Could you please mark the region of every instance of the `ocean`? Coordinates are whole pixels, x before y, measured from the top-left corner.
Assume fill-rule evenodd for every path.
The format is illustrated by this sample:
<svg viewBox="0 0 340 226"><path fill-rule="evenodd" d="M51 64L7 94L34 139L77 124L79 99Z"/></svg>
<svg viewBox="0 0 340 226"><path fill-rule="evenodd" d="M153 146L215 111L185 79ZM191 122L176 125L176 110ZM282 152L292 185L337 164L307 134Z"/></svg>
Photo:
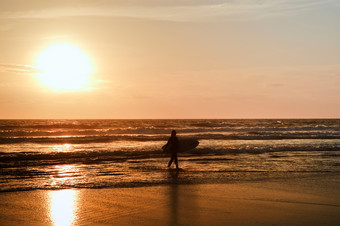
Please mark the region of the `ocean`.
<svg viewBox="0 0 340 226"><path fill-rule="evenodd" d="M176 183L183 184L237 183L266 180L282 180L293 177L302 178L308 175L316 178L325 175L340 178L340 119L301 119L235 120L224 120L0 120L0 192L35 190L41 189L102 188L151 186ZM179 137L196 139L200 142L198 147L192 150L178 155L180 170L166 167L171 156L162 152L161 148L167 141L173 128Z"/></svg>

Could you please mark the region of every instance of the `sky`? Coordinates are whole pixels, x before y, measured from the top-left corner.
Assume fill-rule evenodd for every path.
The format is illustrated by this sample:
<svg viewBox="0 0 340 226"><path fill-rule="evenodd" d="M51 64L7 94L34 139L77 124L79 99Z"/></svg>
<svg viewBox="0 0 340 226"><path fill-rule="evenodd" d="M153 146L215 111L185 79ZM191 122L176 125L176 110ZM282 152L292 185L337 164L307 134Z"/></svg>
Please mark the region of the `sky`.
<svg viewBox="0 0 340 226"><path fill-rule="evenodd" d="M114 119L233 118L340 118L340 1L334 0L180 0L116 0L57 0L0 0L0 119L55 119L59 118L84 119ZM59 43L66 43L75 47L85 55L91 68L86 86L72 90L55 90L43 83L39 60L45 50ZM52 58L44 58L56 67L64 68L57 73L68 75L74 73ZM73 63L70 54L66 53L62 58Z"/></svg>

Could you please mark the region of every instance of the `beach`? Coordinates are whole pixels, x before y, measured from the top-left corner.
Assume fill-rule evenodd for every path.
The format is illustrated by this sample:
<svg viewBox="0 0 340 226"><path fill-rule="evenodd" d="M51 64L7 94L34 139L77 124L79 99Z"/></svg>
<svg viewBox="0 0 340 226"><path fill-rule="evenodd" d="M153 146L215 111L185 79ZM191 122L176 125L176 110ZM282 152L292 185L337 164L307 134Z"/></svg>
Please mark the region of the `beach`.
<svg viewBox="0 0 340 226"><path fill-rule="evenodd" d="M275 180L225 184L208 184L182 185L173 183L169 185L126 188L80 189L46 190L39 190L20 192L1 192L0 217L3 225L337 225L340 220L340 196L338 192L340 188L338 175L325 177L321 175L288 180Z"/></svg>

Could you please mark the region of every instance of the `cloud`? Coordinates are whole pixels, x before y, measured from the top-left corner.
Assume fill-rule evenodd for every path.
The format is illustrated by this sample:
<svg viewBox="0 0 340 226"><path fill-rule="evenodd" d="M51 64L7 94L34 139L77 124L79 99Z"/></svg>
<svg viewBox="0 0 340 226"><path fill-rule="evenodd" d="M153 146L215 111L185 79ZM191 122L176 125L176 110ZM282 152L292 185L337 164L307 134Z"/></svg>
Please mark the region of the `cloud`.
<svg viewBox="0 0 340 226"><path fill-rule="evenodd" d="M39 71L38 69L34 67L29 65L13 64L4 63L0 63L0 73L8 72L17 74L30 75L34 75L38 73Z"/></svg>
<svg viewBox="0 0 340 226"><path fill-rule="evenodd" d="M286 86L286 84L282 83L271 83L267 85L270 87L277 88Z"/></svg>
<svg viewBox="0 0 340 226"><path fill-rule="evenodd" d="M134 0L130 1L81 1L48 1L42 7L38 4L28 5L26 9L21 7L16 10L14 6L7 10L0 11L0 17L5 18L56 18L63 17L86 16L116 17L170 21L203 21L227 19L241 19L258 17L262 17L268 15L274 15L294 11L298 11L322 6L332 4L339 4L334 0L325 0L321 1L315 0L230 0L201 0L171 1L167 0L161 1L157 0L138 1Z"/></svg>

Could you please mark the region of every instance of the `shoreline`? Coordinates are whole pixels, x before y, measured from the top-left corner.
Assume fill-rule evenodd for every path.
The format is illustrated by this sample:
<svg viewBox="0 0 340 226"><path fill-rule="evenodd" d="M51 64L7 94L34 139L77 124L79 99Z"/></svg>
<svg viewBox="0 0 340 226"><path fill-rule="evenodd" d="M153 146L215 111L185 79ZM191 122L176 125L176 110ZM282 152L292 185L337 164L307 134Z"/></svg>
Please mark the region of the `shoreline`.
<svg viewBox="0 0 340 226"><path fill-rule="evenodd" d="M338 193L340 186L336 177L309 177L307 178L294 178L286 180L277 180L246 182L226 184L176 184L157 186L128 188L76 189L54 190L42 190L1 193L0 218L3 225L16 225L20 224L31 225L67 225L73 223L77 225L86 225L90 224L103 225L113 224L122 225L259 225L336 225L340 220L340 197Z"/></svg>

